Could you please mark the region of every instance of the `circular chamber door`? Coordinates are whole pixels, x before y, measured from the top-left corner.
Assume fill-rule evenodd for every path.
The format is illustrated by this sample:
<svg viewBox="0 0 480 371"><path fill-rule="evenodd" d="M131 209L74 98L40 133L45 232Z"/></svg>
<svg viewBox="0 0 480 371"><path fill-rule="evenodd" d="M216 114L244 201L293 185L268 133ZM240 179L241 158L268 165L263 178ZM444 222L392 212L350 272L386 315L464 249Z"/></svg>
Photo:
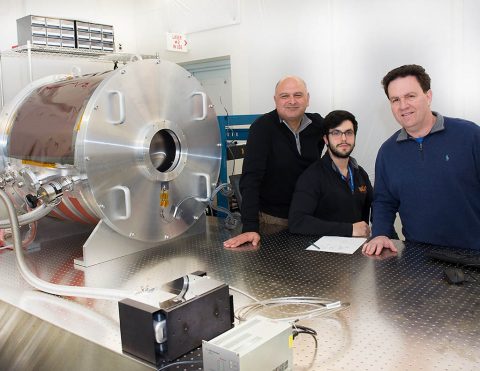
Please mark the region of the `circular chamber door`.
<svg viewBox="0 0 480 371"><path fill-rule="evenodd" d="M173 63L159 60L145 60L132 63L111 73L99 86L88 102L80 124L75 147L75 164L87 178L88 187L96 203L95 208L107 225L122 235L142 241L160 241L180 235L193 225L205 210L205 203L217 181L219 173L221 150L219 129L214 109L198 81L187 71Z"/></svg>

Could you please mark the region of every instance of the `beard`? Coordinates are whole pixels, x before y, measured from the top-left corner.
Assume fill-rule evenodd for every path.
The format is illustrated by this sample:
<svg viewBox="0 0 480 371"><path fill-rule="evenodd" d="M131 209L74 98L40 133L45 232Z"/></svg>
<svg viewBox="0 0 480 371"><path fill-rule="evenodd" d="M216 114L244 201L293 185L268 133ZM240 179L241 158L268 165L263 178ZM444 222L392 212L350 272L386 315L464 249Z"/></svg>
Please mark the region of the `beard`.
<svg viewBox="0 0 480 371"><path fill-rule="evenodd" d="M329 150L330 150L333 155L339 158L348 158L353 150L355 145L356 144L352 144L350 148L347 152L342 152L340 151L329 142L328 145Z"/></svg>

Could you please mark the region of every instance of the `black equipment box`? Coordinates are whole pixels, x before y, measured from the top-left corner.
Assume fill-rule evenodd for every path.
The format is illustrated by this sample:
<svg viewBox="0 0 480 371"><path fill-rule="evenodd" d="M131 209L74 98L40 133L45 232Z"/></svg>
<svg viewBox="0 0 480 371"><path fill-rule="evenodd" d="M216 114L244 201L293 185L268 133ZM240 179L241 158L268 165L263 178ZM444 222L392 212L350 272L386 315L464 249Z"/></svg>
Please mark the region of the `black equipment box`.
<svg viewBox="0 0 480 371"><path fill-rule="evenodd" d="M123 351L150 363L156 365L164 361L172 361L186 353L201 346L203 340L210 340L233 327L233 298L229 293L229 287L225 284L207 277L204 272L196 272L175 280L163 286L167 292L178 294L173 298L155 305L147 300L143 301L140 294L138 300L127 298L119 301L119 312L122 347Z"/></svg>

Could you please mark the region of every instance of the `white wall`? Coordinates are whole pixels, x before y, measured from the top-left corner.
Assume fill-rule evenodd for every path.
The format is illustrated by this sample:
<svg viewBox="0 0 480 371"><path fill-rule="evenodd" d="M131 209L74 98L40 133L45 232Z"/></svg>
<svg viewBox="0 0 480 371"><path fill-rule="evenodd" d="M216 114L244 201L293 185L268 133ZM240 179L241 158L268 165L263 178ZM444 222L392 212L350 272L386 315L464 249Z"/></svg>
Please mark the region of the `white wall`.
<svg viewBox="0 0 480 371"><path fill-rule="evenodd" d="M285 74L298 74L307 81L311 95L310 111L317 111L324 115L333 109L346 109L352 111L359 120L360 128L355 156L372 176L376 151L382 142L398 128L392 116L379 81L387 71L403 64L414 63L423 65L433 78L433 108L445 115L461 117L480 122L480 25L477 18L480 13L480 1L474 0L299 0L295 2L282 0L118 0L114 2L105 0L63 1L52 0L32 1L0 0L0 21L2 25L0 36L0 49L8 48L16 38L16 18L30 14L37 14L86 20L114 25L116 41L121 41L126 52L149 54L158 53L160 57L176 62L186 62L230 55L232 74L232 101L234 114L261 113L273 109L273 88L277 80ZM187 32L192 29L192 15L208 26L209 19L213 29L187 33L190 51L184 54L166 51L165 31L176 32ZM228 1L232 5L231 14L235 13L235 3L239 3L239 14L229 15L221 5ZM230 26L218 27L221 16Z"/></svg>
<svg viewBox="0 0 480 371"><path fill-rule="evenodd" d="M380 85L381 78L391 69L404 64L414 63L423 65L432 78L433 108L445 115L461 117L480 122L480 26L477 18L480 13L480 2L473 0L299 0L295 2L283 0L240 0L240 24L188 34L190 53L184 54L165 51L164 31L177 32L188 30L188 23L181 29L169 29L169 21L162 18L174 1L167 2L159 0L149 2L148 8L137 10L135 23L141 36L153 27L156 38L138 37L136 50L141 53L158 52L162 58L180 62L230 55L232 68L233 110L235 114L261 113L273 108L273 86L283 74L298 74L307 81L311 95L310 110L326 114L333 109L348 109L357 116L360 126L356 149L354 155L372 176L376 153L382 142L398 128L391 114L388 103ZM205 9L198 17L208 18L213 9Z"/></svg>

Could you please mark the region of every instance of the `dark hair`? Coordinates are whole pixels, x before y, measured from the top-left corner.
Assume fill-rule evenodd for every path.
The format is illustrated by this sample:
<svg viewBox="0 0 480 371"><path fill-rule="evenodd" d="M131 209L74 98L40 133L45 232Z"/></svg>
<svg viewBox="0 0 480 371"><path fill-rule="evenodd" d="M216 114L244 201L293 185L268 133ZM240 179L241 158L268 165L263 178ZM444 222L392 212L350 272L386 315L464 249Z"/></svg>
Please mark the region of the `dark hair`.
<svg viewBox="0 0 480 371"><path fill-rule="evenodd" d="M431 79L422 66L413 64L409 65L404 65L400 67L394 69L387 73L381 82L383 86L386 95L389 99L388 88L389 84L394 80L401 77L415 76L425 94L430 88Z"/></svg>
<svg viewBox="0 0 480 371"><path fill-rule="evenodd" d="M341 124L346 120L351 121L353 125L355 134L357 133L358 128L358 124L353 114L347 111L343 110L334 110L325 117L323 122L324 124L325 135L327 135L329 131L337 127Z"/></svg>

